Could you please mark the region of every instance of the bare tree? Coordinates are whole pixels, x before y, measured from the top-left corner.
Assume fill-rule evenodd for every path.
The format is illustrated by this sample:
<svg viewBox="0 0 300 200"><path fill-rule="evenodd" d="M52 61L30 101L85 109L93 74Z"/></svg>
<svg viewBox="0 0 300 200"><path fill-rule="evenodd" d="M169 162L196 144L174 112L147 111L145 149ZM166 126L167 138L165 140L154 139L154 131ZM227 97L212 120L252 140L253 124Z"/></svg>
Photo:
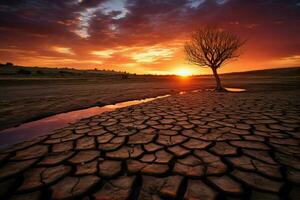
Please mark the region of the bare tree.
<svg viewBox="0 0 300 200"><path fill-rule="evenodd" d="M212 69L216 82L216 91L226 91L222 86L217 70L225 63L231 60L240 56L238 51L245 41L244 41L238 36L232 33L213 27L206 27L199 30L192 34L191 40L185 44L185 50L187 59L190 63L195 64L202 67L209 67Z"/></svg>

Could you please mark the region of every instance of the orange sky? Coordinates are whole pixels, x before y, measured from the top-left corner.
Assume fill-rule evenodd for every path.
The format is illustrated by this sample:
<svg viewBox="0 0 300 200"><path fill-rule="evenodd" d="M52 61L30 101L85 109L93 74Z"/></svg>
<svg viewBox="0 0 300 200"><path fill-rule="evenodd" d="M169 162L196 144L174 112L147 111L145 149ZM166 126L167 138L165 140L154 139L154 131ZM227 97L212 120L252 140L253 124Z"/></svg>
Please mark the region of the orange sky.
<svg viewBox="0 0 300 200"><path fill-rule="evenodd" d="M277 0L270 1L250 0L177 0L151 1L139 0L67 0L63 1L55 0L25 0L13 1L5 0L0 2L0 63L11 62L19 65L32 66L67 67L82 69L110 69L141 74L149 73L154 74L177 74L185 70L193 74L203 74L210 73L209 69L202 68L188 64L185 60L183 45L193 31L207 24L213 24L238 34L248 40L242 50L243 54L239 59L221 68L220 72L244 71L269 68L300 66L300 40L298 35L300 31L300 1L292 0L281 1Z"/></svg>

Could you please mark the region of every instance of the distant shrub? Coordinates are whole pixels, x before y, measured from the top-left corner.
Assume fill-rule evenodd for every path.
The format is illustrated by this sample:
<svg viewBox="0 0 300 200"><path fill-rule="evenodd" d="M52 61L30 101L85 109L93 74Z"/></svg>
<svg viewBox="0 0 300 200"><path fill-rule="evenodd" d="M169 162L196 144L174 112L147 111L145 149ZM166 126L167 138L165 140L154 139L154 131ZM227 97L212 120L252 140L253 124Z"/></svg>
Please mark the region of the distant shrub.
<svg viewBox="0 0 300 200"><path fill-rule="evenodd" d="M58 72L62 75L70 75L74 73L67 71L61 70Z"/></svg>
<svg viewBox="0 0 300 200"><path fill-rule="evenodd" d="M37 69L36 74L41 75L45 74L44 73L43 71L38 70Z"/></svg>
<svg viewBox="0 0 300 200"><path fill-rule="evenodd" d="M128 79L129 77L129 75L127 74L122 74L121 77L121 79Z"/></svg>
<svg viewBox="0 0 300 200"><path fill-rule="evenodd" d="M21 69L17 71L17 74L24 75L30 75L31 73L31 71L25 69Z"/></svg>
<svg viewBox="0 0 300 200"><path fill-rule="evenodd" d="M13 66L13 63L9 62L8 62L7 61L6 66L11 66L9 67Z"/></svg>

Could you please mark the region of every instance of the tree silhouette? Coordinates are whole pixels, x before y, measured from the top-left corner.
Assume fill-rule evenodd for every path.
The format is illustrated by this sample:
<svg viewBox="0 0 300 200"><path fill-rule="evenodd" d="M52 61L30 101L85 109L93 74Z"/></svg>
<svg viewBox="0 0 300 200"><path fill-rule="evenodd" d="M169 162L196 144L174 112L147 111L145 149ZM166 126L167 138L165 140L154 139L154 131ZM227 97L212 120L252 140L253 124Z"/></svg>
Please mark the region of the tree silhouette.
<svg viewBox="0 0 300 200"><path fill-rule="evenodd" d="M212 27L206 27L199 30L192 34L190 41L185 44L185 51L187 60L191 63L203 67L209 67L212 69L216 82L216 91L226 91L222 86L217 70L224 64L229 61L240 56L239 50L241 46L245 43L240 37L230 32Z"/></svg>

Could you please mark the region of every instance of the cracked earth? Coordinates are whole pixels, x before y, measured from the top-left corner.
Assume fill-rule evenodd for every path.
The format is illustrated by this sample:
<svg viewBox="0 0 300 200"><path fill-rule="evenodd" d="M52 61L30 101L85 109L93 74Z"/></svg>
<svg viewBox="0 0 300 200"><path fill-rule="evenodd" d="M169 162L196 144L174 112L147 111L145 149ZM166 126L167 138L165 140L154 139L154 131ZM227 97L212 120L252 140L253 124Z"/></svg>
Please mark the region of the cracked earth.
<svg viewBox="0 0 300 200"><path fill-rule="evenodd" d="M195 92L181 94L130 107L120 109L82 120L52 134L19 144L0 152L0 199L62 199L135 200L183 199L187 200L236 199L257 199L266 200L287 199L296 200L300 197L300 111L299 92L273 92L265 93L261 92L231 93Z"/></svg>

